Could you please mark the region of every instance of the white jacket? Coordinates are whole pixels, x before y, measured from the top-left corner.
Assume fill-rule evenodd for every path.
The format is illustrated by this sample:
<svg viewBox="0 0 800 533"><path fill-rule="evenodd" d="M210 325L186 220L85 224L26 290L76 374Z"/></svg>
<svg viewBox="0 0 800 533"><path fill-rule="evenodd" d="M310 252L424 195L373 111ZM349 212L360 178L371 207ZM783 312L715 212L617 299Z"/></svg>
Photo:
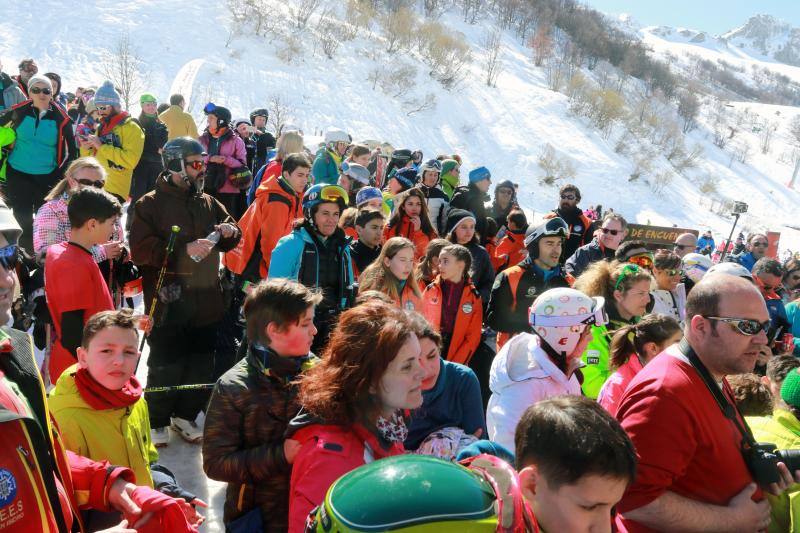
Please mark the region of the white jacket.
<svg viewBox="0 0 800 533"><path fill-rule="evenodd" d="M664 314L673 318L683 326L685 320L686 294L684 283L679 283L674 291L670 291L659 289L652 290L651 293L654 299L654 306L652 310L652 314Z"/></svg>
<svg viewBox="0 0 800 533"><path fill-rule="evenodd" d="M542 400L564 394L581 395L581 389L578 379L574 374L569 378L556 366L539 346L541 340L538 336L528 333L521 333L514 337L504 345L493 361L490 373L489 384L492 392L487 409L487 424L490 440L497 442L513 452L516 426L527 408Z"/></svg>

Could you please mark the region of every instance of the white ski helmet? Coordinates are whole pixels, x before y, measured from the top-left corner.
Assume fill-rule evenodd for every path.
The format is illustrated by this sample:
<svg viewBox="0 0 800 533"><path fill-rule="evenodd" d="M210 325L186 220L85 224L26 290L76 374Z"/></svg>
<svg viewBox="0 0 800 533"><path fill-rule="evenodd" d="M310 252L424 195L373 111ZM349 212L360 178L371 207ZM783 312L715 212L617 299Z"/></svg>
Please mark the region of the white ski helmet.
<svg viewBox="0 0 800 533"><path fill-rule="evenodd" d="M576 347L585 328L592 325L602 325L607 323L608 319L604 307L604 297L590 297L579 291L571 288L556 288L548 290L535 299L529 310L529 322L536 334L540 337L555 351L562 354L571 354Z"/></svg>
<svg viewBox="0 0 800 533"><path fill-rule="evenodd" d="M334 144L340 142L349 143L351 142L350 137L345 131L337 129L330 129L325 132L324 141L326 145Z"/></svg>
<svg viewBox="0 0 800 533"><path fill-rule="evenodd" d="M709 270L713 264L710 258L706 255L695 253L688 253L682 260L682 270L688 279L695 283L699 282L702 278Z"/></svg>
<svg viewBox="0 0 800 533"><path fill-rule="evenodd" d="M730 262L722 262L724 263L719 263L713 266L708 270L707 275L716 274L726 274L744 278L753 281L753 277L751 272L747 270L747 268L738 263Z"/></svg>

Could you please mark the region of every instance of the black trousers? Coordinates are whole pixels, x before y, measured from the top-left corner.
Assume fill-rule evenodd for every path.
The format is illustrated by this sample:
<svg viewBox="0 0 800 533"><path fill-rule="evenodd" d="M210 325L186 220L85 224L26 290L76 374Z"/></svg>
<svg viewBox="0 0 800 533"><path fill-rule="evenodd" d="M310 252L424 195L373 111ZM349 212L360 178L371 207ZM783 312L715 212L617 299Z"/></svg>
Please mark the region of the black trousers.
<svg viewBox="0 0 800 533"><path fill-rule="evenodd" d="M179 385L201 384L210 383L213 377L214 357L218 323L198 327L182 325L167 325L154 328L148 338L149 349L147 387L165 387ZM201 410L205 410L211 393L211 389L145 393L145 397L148 404L151 428L167 427L170 423L170 417L177 417L193 421Z"/></svg>
<svg viewBox="0 0 800 533"><path fill-rule="evenodd" d="M247 209L246 200L246 191L240 191L235 193L216 193L215 196L223 205L234 220L238 221Z"/></svg>
<svg viewBox="0 0 800 533"><path fill-rule="evenodd" d="M33 215L43 205L45 196L60 178L60 172L57 168L53 173L41 175L33 175L18 171L9 164L7 168L7 177L5 187L8 203L11 208L17 221L22 229L22 234L19 240L19 244L28 251L30 255L34 256L32 233L33 235Z"/></svg>

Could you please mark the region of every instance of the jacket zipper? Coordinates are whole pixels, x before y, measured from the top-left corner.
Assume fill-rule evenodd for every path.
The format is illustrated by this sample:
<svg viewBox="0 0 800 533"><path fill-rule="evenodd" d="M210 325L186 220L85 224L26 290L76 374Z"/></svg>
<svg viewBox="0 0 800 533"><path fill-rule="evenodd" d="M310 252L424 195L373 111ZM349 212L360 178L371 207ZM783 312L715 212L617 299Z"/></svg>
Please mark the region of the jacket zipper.
<svg viewBox="0 0 800 533"><path fill-rule="evenodd" d="M39 489L39 487L33 474L33 471L35 467L28 451L20 445L16 447L25 469L30 483L34 490L42 526L42 531L46 531L48 524L45 514L45 508ZM53 509L53 512L61 512L61 509Z"/></svg>

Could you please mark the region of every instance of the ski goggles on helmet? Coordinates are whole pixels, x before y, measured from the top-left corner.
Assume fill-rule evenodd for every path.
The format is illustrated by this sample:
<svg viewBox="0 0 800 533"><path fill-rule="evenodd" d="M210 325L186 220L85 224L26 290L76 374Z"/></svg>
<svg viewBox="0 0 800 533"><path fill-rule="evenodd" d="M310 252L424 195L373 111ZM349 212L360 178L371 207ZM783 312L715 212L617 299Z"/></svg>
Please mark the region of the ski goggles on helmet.
<svg viewBox="0 0 800 533"><path fill-rule="evenodd" d="M191 168L198 171L202 170L206 168L206 164L204 160L196 160L191 162L187 161L185 163L186 168Z"/></svg>
<svg viewBox="0 0 800 533"><path fill-rule="evenodd" d="M10 244L0 249L0 264L5 270L9 271L15 269L19 258L19 248L17 244Z"/></svg>
<svg viewBox="0 0 800 533"><path fill-rule="evenodd" d="M763 322L752 319L748 319L728 317L705 316L707 319L726 323L730 325L734 330L743 335L748 336L752 336L756 335L762 331L766 333L769 329L771 324L770 319Z"/></svg>
<svg viewBox="0 0 800 533"><path fill-rule="evenodd" d="M605 298L599 297L592 297L594 304L593 309L586 312L572 315L558 315L536 314L529 310L529 323L531 326L552 327L564 327L583 326L600 325L607 324L609 320L608 316L605 310Z"/></svg>
<svg viewBox="0 0 800 533"><path fill-rule="evenodd" d="M557 217L548 220L540 227L524 238L524 245L527 247L533 242L543 237L552 236L557 236L566 239L569 235L569 228L563 219Z"/></svg>
<svg viewBox="0 0 800 533"><path fill-rule="evenodd" d="M349 200L347 193L343 188L337 185L329 185L321 188L319 195L319 199L324 202L342 202L346 205L348 204Z"/></svg>
<svg viewBox="0 0 800 533"><path fill-rule="evenodd" d="M634 255L628 258L627 262L633 264L645 269L652 270L654 263L654 258L653 254L649 253L642 253Z"/></svg>

